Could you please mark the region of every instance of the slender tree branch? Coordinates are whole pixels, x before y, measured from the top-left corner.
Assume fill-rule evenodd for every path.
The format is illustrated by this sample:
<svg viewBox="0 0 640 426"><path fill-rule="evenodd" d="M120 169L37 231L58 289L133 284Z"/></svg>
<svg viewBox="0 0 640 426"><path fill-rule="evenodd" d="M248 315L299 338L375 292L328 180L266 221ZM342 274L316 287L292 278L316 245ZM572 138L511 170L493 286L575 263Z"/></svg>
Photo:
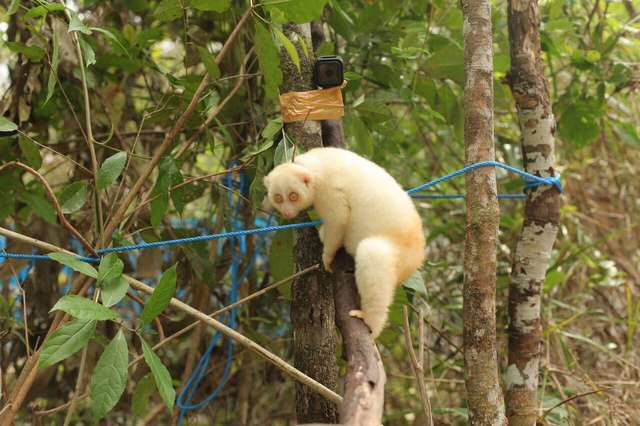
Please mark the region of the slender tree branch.
<svg viewBox="0 0 640 426"><path fill-rule="evenodd" d="M254 299L271 290L289 282L307 273L319 268L319 264L318 264L298 272L292 275L266 287L251 294L244 298L222 308L208 315L210 317L215 317L236 307L249 301ZM155 351L169 342L193 329L203 321L197 320L182 329L163 339L151 348ZM129 364L129 369L145 358L141 354Z"/></svg>
<svg viewBox="0 0 640 426"><path fill-rule="evenodd" d="M409 354L412 368L415 378L417 379L424 416L428 421L428 426L433 426L433 421L432 410L426 385L424 378L424 358L423 354L424 348L424 330L423 311L420 309L419 328L420 332L419 339L419 344L420 352L417 357L413 347L410 331L408 312L407 306L403 306L403 324L405 345Z"/></svg>

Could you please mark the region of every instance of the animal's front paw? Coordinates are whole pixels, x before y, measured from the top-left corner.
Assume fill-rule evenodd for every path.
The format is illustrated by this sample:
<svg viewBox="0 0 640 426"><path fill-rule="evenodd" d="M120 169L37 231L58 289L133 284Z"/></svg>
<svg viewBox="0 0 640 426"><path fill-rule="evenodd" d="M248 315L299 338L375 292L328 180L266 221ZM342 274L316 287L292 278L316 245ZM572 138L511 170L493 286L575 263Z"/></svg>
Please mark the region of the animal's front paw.
<svg viewBox="0 0 640 426"><path fill-rule="evenodd" d="M333 261L334 257L329 255L323 254L322 258L324 269L329 272L333 272L331 265Z"/></svg>
<svg viewBox="0 0 640 426"><path fill-rule="evenodd" d="M324 243L324 225L321 225L318 230L318 232L319 238L322 243Z"/></svg>
<svg viewBox="0 0 640 426"><path fill-rule="evenodd" d="M350 316L355 318L359 318L364 320L364 312L361 310L350 310L349 313Z"/></svg>

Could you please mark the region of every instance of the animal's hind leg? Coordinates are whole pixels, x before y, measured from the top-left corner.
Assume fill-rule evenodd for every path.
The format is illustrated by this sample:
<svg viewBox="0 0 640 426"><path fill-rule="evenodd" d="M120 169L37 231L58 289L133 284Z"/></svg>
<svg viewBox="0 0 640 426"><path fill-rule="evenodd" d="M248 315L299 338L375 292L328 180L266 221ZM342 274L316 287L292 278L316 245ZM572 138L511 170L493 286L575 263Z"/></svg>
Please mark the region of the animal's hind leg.
<svg viewBox="0 0 640 426"><path fill-rule="evenodd" d="M356 250L355 263L355 270L356 282L361 302L361 311L350 311L351 316L362 318L371 330L374 338L378 336L384 327L387 317L387 310L393 300L395 289L397 285L397 275L395 269L395 255L393 246L387 239L374 237L361 241Z"/></svg>

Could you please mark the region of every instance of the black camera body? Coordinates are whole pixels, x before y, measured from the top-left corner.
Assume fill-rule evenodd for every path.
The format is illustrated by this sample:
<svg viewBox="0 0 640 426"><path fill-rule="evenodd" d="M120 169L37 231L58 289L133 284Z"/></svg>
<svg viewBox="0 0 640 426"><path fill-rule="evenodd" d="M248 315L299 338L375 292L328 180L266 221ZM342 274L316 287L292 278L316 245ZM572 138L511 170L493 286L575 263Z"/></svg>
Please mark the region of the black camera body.
<svg viewBox="0 0 640 426"><path fill-rule="evenodd" d="M314 72L313 76L315 85L322 88L334 87L342 85L344 78L344 66L341 57L333 55L329 56L322 56L317 59L314 65Z"/></svg>

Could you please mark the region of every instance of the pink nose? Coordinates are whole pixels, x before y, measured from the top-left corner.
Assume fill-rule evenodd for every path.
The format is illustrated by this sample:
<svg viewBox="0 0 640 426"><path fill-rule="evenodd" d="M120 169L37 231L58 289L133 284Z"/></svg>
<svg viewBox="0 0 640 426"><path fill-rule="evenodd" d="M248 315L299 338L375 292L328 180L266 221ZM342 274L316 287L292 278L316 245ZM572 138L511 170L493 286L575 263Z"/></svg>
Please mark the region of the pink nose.
<svg viewBox="0 0 640 426"><path fill-rule="evenodd" d="M285 211L283 212L282 212L284 217L287 219L292 219L296 216L294 212Z"/></svg>

